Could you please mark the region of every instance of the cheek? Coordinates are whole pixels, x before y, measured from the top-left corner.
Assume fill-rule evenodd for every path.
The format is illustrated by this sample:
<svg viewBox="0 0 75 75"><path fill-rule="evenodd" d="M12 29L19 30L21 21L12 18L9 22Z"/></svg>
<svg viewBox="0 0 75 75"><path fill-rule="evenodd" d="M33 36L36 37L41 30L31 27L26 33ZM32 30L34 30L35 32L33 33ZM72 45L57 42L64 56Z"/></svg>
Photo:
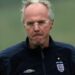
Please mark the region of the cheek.
<svg viewBox="0 0 75 75"><path fill-rule="evenodd" d="M50 29L51 31L51 26L49 25L50 26L45 26L43 30L43 31L45 34L49 34Z"/></svg>
<svg viewBox="0 0 75 75"><path fill-rule="evenodd" d="M32 33L32 29L28 28L24 29L26 30L28 36L31 37Z"/></svg>

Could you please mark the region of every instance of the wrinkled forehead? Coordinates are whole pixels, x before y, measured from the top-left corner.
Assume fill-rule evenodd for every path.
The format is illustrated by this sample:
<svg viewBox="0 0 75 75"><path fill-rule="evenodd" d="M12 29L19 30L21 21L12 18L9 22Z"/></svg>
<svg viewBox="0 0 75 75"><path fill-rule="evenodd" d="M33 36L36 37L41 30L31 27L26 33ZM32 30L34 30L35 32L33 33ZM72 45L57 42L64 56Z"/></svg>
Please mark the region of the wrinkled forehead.
<svg viewBox="0 0 75 75"><path fill-rule="evenodd" d="M25 18L26 17L30 16L28 17L35 15L35 16L40 15L40 16L43 15L48 17L48 8L44 5L40 3L34 3L36 4L31 4L25 8L24 13Z"/></svg>
<svg viewBox="0 0 75 75"><path fill-rule="evenodd" d="M48 8L49 8L49 5L51 8L51 4L50 3L46 1L47 2L29 2L25 4L25 7L27 7L32 4L39 4L43 5ZM36 1L37 0L35 0L35 1ZM49 4L48 5L48 3L49 3Z"/></svg>

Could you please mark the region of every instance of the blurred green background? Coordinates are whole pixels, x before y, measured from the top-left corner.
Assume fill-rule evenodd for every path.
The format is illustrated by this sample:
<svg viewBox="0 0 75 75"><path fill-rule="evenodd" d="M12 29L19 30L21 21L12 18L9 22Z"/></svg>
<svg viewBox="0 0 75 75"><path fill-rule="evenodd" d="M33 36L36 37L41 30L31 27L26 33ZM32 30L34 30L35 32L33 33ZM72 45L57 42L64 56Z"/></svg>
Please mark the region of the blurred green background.
<svg viewBox="0 0 75 75"><path fill-rule="evenodd" d="M22 23L21 22L21 14L20 10L22 5L22 0L0 0L0 50L4 50L6 48L11 46L24 40L25 40L26 36L26 34ZM75 46L75 0L51 0L51 3L52 1L55 17L55 19L53 29L51 32L51 34L54 40L55 40L71 44Z"/></svg>

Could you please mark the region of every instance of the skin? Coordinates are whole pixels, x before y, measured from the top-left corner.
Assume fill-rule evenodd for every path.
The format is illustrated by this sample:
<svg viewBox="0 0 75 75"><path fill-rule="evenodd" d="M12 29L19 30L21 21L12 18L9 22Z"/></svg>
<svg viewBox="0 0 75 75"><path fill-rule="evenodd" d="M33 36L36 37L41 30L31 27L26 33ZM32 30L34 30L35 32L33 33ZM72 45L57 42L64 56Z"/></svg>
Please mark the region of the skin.
<svg viewBox="0 0 75 75"><path fill-rule="evenodd" d="M48 47L49 43L49 32L51 31L53 23L49 18L48 12L48 8L42 4L40 3L35 3L37 4L32 4L25 8L24 13L24 18L25 16L24 21L24 26L27 33L27 35L29 39L29 44L31 48L33 48L40 45L42 48L47 47ZM39 24L36 22L40 20L48 20L48 21L45 25L39 26L41 25L37 25ZM36 23L32 26L34 27L28 27L25 23L30 21L34 21Z"/></svg>

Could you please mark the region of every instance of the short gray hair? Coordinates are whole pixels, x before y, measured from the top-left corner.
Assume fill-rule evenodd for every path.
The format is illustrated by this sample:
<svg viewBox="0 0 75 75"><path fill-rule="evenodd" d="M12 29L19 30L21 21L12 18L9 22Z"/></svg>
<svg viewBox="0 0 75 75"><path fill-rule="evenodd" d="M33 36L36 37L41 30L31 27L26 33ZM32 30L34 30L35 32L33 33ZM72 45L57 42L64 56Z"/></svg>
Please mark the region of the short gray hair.
<svg viewBox="0 0 75 75"><path fill-rule="evenodd" d="M50 1L46 0L23 0L23 3L21 11L22 12L21 19L23 22L24 18L24 9L30 5L31 4L36 3L40 3L44 5L48 8L49 12L49 18L52 20L54 20L54 14L52 9L52 5Z"/></svg>

